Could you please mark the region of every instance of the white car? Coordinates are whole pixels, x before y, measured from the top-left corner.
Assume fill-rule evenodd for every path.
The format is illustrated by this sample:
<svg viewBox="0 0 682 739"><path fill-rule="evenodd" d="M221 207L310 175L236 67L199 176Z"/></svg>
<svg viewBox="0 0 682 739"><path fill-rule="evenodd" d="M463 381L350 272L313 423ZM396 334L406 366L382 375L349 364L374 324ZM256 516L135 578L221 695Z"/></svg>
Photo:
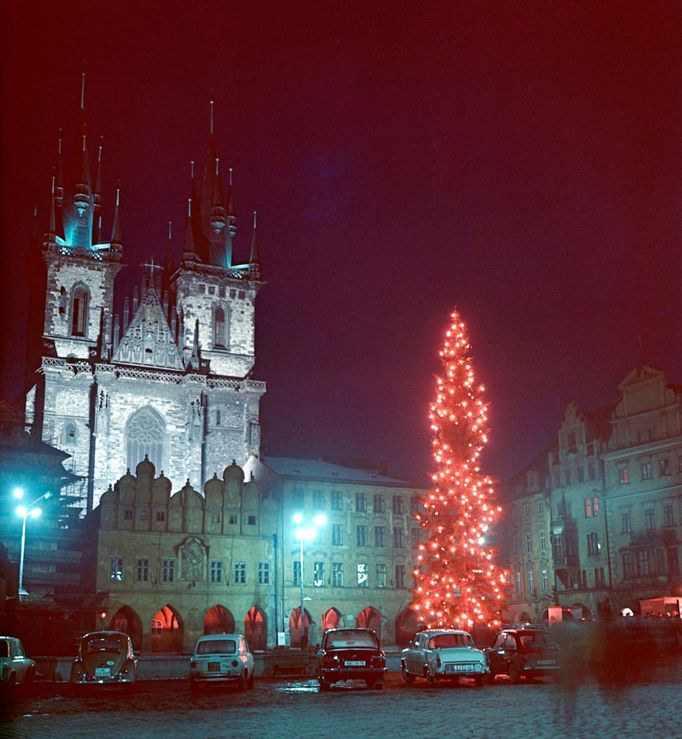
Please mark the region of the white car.
<svg viewBox="0 0 682 739"><path fill-rule="evenodd" d="M447 680L456 681L462 678L473 678L477 686L483 686L489 675L489 668L485 652L475 647L473 637L466 631L446 629L418 631L411 644L401 652L401 669L404 680L410 685L417 677L425 678L431 686L438 680Z"/></svg>
<svg viewBox="0 0 682 739"><path fill-rule="evenodd" d="M35 678L36 664L34 660L26 657L22 643L18 638L6 636L0 636L0 683L3 688L11 689L19 685L30 685Z"/></svg>
<svg viewBox="0 0 682 739"><path fill-rule="evenodd" d="M193 691L201 685L220 683L235 683L240 691L254 686L254 659L247 642L243 635L237 634L213 634L201 636L197 641L190 663L190 685Z"/></svg>

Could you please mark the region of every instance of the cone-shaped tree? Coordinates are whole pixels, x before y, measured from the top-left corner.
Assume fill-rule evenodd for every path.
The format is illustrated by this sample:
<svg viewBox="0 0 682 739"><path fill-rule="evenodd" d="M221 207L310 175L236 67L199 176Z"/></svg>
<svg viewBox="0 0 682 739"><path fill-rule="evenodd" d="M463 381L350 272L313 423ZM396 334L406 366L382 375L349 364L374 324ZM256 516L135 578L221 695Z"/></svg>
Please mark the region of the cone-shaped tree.
<svg viewBox="0 0 682 739"><path fill-rule="evenodd" d="M413 607L420 622L429 628L454 627L469 629L475 625L498 625L507 574L495 565L493 549L486 543L489 530L501 509L494 504L492 481L479 470L479 457L488 439L487 406L483 399L484 386L476 384L465 325L458 312L454 311L439 354L443 367L442 373L436 377L436 394L430 408L433 454L436 466L432 487L417 517L425 532L414 574Z"/></svg>

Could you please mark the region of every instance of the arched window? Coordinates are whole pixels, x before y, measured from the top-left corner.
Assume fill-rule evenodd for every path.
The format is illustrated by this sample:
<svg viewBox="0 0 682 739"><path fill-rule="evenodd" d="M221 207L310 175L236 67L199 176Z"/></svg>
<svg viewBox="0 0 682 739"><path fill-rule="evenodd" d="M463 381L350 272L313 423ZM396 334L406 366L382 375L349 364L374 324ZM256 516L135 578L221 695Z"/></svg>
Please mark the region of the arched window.
<svg viewBox="0 0 682 739"><path fill-rule="evenodd" d="M165 424L159 415L152 408L142 408L131 416L128 422L126 431L127 449L127 466L133 471L146 455L151 463L152 462L157 470L164 470L164 450Z"/></svg>
<svg viewBox="0 0 682 739"><path fill-rule="evenodd" d="M213 345L217 348L227 348L228 344L227 325L227 315L224 307L219 306L214 309L214 340Z"/></svg>
<svg viewBox="0 0 682 739"><path fill-rule="evenodd" d="M89 293L86 287L82 285L77 285L73 290L71 304L71 335L76 336L86 336L87 330L87 321L89 301Z"/></svg>

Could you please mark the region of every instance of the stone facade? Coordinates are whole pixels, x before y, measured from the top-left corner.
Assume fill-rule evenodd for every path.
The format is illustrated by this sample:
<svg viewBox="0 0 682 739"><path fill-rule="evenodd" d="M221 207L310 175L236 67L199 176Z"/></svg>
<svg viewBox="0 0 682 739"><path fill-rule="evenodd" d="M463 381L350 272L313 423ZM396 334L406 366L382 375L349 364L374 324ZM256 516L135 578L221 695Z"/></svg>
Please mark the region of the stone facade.
<svg viewBox="0 0 682 739"><path fill-rule="evenodd" d="M619 386L622 396L618 404L586 413L570 402L554 443L507 486L508 514L502 525L505 555L514 578L507 616L512 621L529 615L533 621L545 617L549 604L569 608L575 617L595 617L627 607L637 613L642 598L682 595L679 560L682 540L682 389L668 384L662 372L644 367L633 370ZM548 557L547 541L551 541L551 561Z"/></svg>
<svg viewBox="0 0 682 739"><path fill-rule="evenodd" d="M255 356L255 298L262 284L254 231L249 262L233 264L233 238L237 235L231 189L223 191L214 139L211 132L205 169L198 187L193 181L185 241L179 264L170 237L163 270L151 261L140 292L136 288L131 300L114 294L114 281L122 260L118 196L110 240L102 241L100 213L102 204L100 156L93 185L88 164L87 131L83 128L70 181L62 182L61 144L49 226L42 245L42 255L47 266L43 326L43 355L35 386L27 393L26 424L38 438L68 453L70 471L87 479L88 487L83 507L92 510L107 487L147 456L177 489L188 480L198 490L232 458L244 465L249 456L260 452L259 404L266 385L252 378ZM122 306L122 315L115 313L115 297Z"/></svg>
<svg viewBox="0 0 682 739"><path fill-rule="evenodd" d="M416 628L409 608L413 554L420 529L410 515L422 491L377 473L317 461L274 458L263 461L253 457L246 464L251 481L245 482L243 470L234 463L206 483L201 494L188 485L173 494L169 478L156 474L152 463L144 462L101 497L100 504L87 520L93 557L83 585L98 596L98 627L113 627L129 631L141 648L159 651L189 651L200 634L216 630L243 630L255 648L263 649L282 643L298 646L318 642L323 629L335 625L365 625L376 629L387 643L403 642ZM295 539L292 516L295 511L310 517L323 512L328 519L314 540L304 545L303 591L300 576L300 541ZM304 599L304 628L301 634L301 593Z"/></svg>

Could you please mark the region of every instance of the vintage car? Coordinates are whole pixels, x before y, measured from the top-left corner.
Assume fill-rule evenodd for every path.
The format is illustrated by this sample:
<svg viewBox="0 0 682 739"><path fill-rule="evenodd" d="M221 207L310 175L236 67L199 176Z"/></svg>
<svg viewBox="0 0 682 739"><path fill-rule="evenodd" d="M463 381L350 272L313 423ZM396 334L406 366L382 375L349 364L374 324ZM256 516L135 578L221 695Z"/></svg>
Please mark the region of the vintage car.
<svg viewBox="0 0 682 739"><path fill-rule="evenodd" d="M87 633L80 639L78 655L72 664L70 680L73 685L91 685L133 687L137 680L138 663L133 651L133 645L130 637L125 633L114 631L105 630Z"/></svg>
<svg viewBox="0 0 682 739"><path fill-rule="evenodd" d="M446 629L418 631L411 644L401 652L401 669L404 680L410 685L417 677L424 678L432 685L439 680L457 681L461 678L472 678L479 687L487 680L489 673L488 663L484 652L476 647L472 636L466 631Z"/></svg>
<svg viewBox="0 0 682 739"><path fill-rule="evenodd" d="M254 659L249 646L243 635L239 634L223 634L202 635L197 641L190 662L190 685L193 691L197 689L202 685L234 683L240 691L254 686Z"/></svg>
<svg viewBox="0 0 682 739"><path fill-rule="evenodd" d="M381 648L378 637L373 630L364 628L336 628L327 630L324 634L321 647L317 653L317 677L321 691L328 690L332 684L344 680L363 679L369 688L383 689L383 677L387 669L385 655Z"/></svg>
<svg viewBox="0 0 682 739"><path fill-rule="evenodd" d="M2 688L10 690L19 685L30 685L35 677L36 663L25 655L22 643L18 638L6 636L0 636L0 684Z"/></svg>
<svg viewBox="0 0 682 739"><path fill-rule="evenodd" d="M523 626L504 629L498 633L493 647L486 650L492 678L497 674L508 675L512 682L517 683L524 677L528 682L536 678L550 675L558 678L560 669L559 646L545 629L531 626Z"/></svg>

